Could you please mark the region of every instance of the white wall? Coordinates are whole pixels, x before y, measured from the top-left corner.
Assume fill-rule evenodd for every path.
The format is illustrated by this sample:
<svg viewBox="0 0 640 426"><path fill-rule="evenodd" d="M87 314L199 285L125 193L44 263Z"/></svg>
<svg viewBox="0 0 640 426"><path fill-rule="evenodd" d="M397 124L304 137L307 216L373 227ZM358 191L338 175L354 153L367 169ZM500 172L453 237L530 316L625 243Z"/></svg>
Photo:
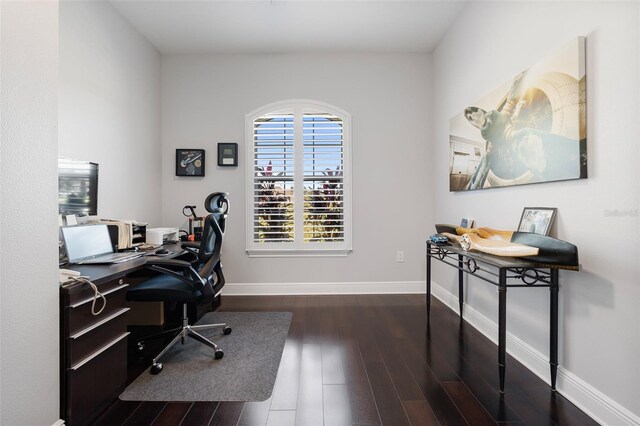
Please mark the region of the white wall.
<svg viewBox="0 0 640 426"><path fill-rule="evenodd" d="M163 225L179 225L185 222L180 210L186 204L197 204L202 215L205 196L214 191L230 192L231 208L227 226L223 257L227 281L231 283L276 283L413 282L423 288L417 281L424 279L424 236L428 232L425 224L433 222L427 200L430 187L429 173L426 168L428 147L430 68L428 54L379 54L347 55L276 54L268 55L163 56L162 94L163 198ZM245 203L245 114L270 103L289 99L313 99L331 104L352 114L353 166L353 252L344 258L249 258L245 253L246 224ZM206 148L206 176L202 178L175 177L175 148ZM216 150L218 142L237 142L239 146L239 168L217 168ZM399 248L405 251L406 263L396 263L396 252ZM327 287L320 285L307 287L310 292L324 291ZM273 291L275 287L268 286L263 291ZM393 284L376 287L391 289Z"/></svg>
<svg viewBox="0 0 640 426"><path fill-rule="evenodd" d="M161 58L157 50L106 2L65 1L60 3L60 88L59 111L59 155L79 160L86 160L99 163L99 187L98 214L106 218L134 219L158 226L161 218L160 91Z"/></svg>
<svg viewBox="0 0 640 426"><path fill-rule="evenodd" d="M485 2L469 4L434 52L434 138L435 154L431 161L435 181L432 196L435 222L448 223L466 215L476 218L478 225L504 229L515 229L524 206L553 206L558 208L557 237L578 245L582 267L580 272L560 272L561 296L560 364L565 374L560 379L559 388L605 423L619 424L621 420L576 391L577 384L596 391L595 395L623 416L635 413L625 420L640 421L640 289L638 282L640 254L637 242L640 236L638 210L640 203L638 157L640 68L639 63L639 7L638 3ZM459 193L448 193L448 120L497 86L581 34L587 37L587 100L589 179ZM548 354L548 295L546 291L524 289L509 291L507 329L542 354ZM479 281L470 281L467 290L467 303L481 315L495 322L497 290ZM439 265L435 267L433 281L444 290L457 294L455 272ZM622 215L610 214L611 210L620 210ZM568 383L567 378L577 379L574 384Z"/></svg>
<svg viewBox="0 0 640 426"><path fill-rule="evenodd" d="M58 47L58 3L54 1L42 2L4 2L0 3L1 17L1 104L0 121L2 149L0 160L1 197L0 251L1 255L0 272L0 325L1 352L0 425L52 425L59 417L58 289L57 282L57 174L56 165L57 143Z"/></svg>

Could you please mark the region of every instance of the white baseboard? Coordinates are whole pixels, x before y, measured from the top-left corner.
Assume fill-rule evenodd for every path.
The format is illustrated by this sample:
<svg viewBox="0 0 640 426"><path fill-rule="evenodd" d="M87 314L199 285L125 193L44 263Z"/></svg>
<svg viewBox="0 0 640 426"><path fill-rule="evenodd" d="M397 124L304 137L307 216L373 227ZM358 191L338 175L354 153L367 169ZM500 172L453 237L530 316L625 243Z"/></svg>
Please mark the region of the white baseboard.
<svg viewBox="0 0 640 426"><path fill-rule="evenodd" d="M60 419L55 422L54 423L52 426L64 426L65 424L64 420Z"/></svg>
<svg viewBox="0 0 640 426"><path fill-rule="evenodd" d="M561 394L599 423L606 425L640 425L640 417L624 407L606 395L571 372L559 366L556 387ZM544 381L550 385L549 358L545 355L519 338L507 332L507 352ZM498 327L496 323L465 303L463 316L466 321L493 342L497 344ZM432 295L437 298L455 312L459 311L458 296L449 292L432 280Z"/></svg>
<svg viewBox="0 0 640 426"><path fill-rule="evenodd" d="M348 294L404 294L425 293L425 285L424 281L406 281L402 282L336 282L314 283L226 283L222 294L226 296L241 295L325 295Z"/></svg>

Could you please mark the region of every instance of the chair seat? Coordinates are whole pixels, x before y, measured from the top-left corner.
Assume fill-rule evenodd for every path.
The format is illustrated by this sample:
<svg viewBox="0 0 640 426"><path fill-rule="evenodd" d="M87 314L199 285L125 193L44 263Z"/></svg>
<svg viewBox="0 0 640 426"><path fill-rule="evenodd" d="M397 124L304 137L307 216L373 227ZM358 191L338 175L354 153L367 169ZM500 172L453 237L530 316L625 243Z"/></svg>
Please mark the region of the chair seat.
<svg viewBox="0 0 640 426"><path fill-rule="evenodd" d="M126 296L128 301L161 301L185 303L198 301L202 296L202 292L194 288L180 280L169 275L158 275L143 282L128 290Z"/></svg>

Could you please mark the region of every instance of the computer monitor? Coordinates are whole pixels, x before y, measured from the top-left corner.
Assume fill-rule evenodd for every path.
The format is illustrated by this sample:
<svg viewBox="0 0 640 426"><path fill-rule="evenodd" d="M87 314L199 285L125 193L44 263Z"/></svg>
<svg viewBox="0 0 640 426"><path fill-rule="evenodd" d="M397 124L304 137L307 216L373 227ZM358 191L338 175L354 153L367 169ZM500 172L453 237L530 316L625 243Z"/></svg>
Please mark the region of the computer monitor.
<svg viewBox="0 0 640 426"><path fill-rule="evenodd" d="M83 161L77 161L61 157L58 157L58 164L59 194L59 214L66 215L74 214L80 216L93 215L97 215L98 179L98 163Z"/></svg>

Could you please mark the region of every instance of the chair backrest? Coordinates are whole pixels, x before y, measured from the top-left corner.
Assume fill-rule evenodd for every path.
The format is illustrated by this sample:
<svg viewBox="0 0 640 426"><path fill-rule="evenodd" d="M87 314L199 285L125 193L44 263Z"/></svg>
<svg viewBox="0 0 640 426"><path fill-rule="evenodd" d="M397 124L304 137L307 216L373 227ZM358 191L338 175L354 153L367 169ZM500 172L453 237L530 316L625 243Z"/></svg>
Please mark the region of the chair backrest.
<svg viewBox="0 0 640 426"><path fill-rule="evenodd" d="M216 278L216 283L224 282L220 265L221 253L225 230L227 213L229 208L228 193L217 192L209 195L205 202L205 208L211 213L205 218L203 228L200 246L198 252L198 265L197 270L200 276L204 278L210 278L215 272Z"/></svg>

